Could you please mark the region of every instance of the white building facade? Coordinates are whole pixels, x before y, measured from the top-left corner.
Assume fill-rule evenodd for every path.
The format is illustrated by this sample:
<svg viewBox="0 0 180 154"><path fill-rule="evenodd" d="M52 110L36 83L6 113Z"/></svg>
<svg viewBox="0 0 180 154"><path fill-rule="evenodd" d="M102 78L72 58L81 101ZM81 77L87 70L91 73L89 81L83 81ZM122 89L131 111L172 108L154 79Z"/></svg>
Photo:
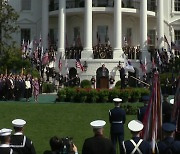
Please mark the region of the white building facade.
<svg viewBox="0 0 180 154"><path fill-rule="evenodd" d="M174 42L178 45L180 45L180 0L9 0L11 4L20 15L20 17L17 23L20 27L20 33L14 34L14 37L19 44L21 44L22 40L38 40L41 36L43 47L48 48L49 41L57 46L57 58L58 60L61 54L63 66L62 74L67 74L67 64L68 62L69 73L72 77L77 72L82 80L86 79L90 80L92 76L95 76L97 81L97 87L107 87L111 75L115 78L115 82L119 80L119 72L117 68L117 65L124 62L124 51L127 46L134 49L133 55L128 56L132 64L136 69L136 77L143 74L142 73L139 62L140 58L144 62L146 58L150 68L151 50L158 49L168 49L168 44L163 40L165 35L169 43ZM78 68L76 69L76 57L67 57L68 52L72 52L66 48L76 47L76 44L81 44L82 50L80 57L81 64L86 66L85 72ZM97 44L100 44L104 46L110 46L112 51L111 56L107 55L104 49L99 49ZM108 75L103 76L100 71L103 63L107 69ZM95 50L97 47L99 52L96 58L94 49ZM56 70L59 71L57 61L56 66Z"/></svg>

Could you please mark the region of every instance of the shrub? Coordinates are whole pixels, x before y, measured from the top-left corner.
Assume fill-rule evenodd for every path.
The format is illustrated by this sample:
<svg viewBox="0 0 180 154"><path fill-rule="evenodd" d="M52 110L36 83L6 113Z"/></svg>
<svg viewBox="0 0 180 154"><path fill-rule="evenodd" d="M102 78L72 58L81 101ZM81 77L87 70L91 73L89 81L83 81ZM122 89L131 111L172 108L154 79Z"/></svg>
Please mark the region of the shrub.
<svg viewBox="0 0 180 154"><path fill-rule="evenodd" d="M66 96L65 101L68 102L72 102L73 101L76 94L76 90L73 88L64 88L64 89L66 92Z"/></svg>
<svg viewBox="0 0 180 154"><path fill-rule="evenodd" d="M125 89L121 90L120 91L119 96L122 100L122 102L127 102L129 98L130 94L129 95L129 90Z"/></svg>
<svg viewBox="0 0 180 154"><path fill-rule="evenodd" d="M82 103L86 102L87 98L88 92L87 90L81 88L80 90L79 88L78 95L80 103Z"/></svg>
<svg viewBox="0 0 180 154"><path fill-rule="evenodd" d="M54 92L55 88L54 84L48 83L43 83L43 93L50 93Z"/></svg>
<svg viewBox="0 0 180 154"><path fill-rule="evenodd" d="M109 102L112 102L114 98L119 97L120 91L119 89L115 88L110 90L109 91Z"/></svg>
<svg viewBox="0 0 180 154"><path fill-rule="evenodd" d="M81 85L80 83L81 87L82 88L91 88L91 82L88 80L85 80L81 81Z"/></svg>
<svg viewBox="0 0 180 154"><path fill-rule="evenodd" d="M92 89L88 92L87 101L89 103L96 103L99 97L98 98L98 94L97 90L93 89Z"/></svg>
<svg viewBox="0 0 180 154"><path fill-rule="evenodd" d="M98 94L99 94L99 101L100 103L104 103L108 102L109 94L109 90L107 89L103 89L101 90L100 90Z"/></svg>
<svg viewBox="0 0 180 154"><path fill-rule="evenodd" d="M115 87L117 88L121 88L121 81L120 80L116 82Z"/></svg>
<svg viewBox="0 0 180 154"><path fill-rule="evenodd" d="M132 89L131 93L130 94L130 99L131 97L130 101L132 102L136 102L139 101L140 97L141 99L141 94L139 90L137 89Z"/></svg>
<svg viewBox="0 0 180 154"><path fill-rule="evenodd" d="M59 90L57 96L58 94L58 101L62 102L65 101L66 95L66 90L65 89L61 89Z"/></svg>

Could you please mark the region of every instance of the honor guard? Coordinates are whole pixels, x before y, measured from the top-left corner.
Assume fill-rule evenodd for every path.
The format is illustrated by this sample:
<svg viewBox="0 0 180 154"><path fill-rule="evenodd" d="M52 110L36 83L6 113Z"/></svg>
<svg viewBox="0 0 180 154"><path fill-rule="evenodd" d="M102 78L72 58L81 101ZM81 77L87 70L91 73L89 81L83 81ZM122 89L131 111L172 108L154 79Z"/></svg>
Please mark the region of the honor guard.
<svg viewBox="0 0 180 154"><path fill-rule="evenodd" d="M112 142L115 150L116 150L116 146L118 140L119 143L119 147L124 139L124 124L126 120L126 114L124 110L120 108L120 104L122 101L122 99L118 98L114 98L113 100L115 104L115 108L114 108L110 110L109 111L109 121L111 125L110 131L111 137Z"/></svg>
<svg viewBox="0 0 180 154"><path fill-rule="evenodd" d="M0 147L0 154L18 154L14 152L12 148L11 150L10 143L10 136L12 131L13 130L4 128L0 130L0 144L1 142Z"/></svg>
<svg viewBox="0 0 180 154"><path fill-rule="evenodd" d="M11 136L11 146L15 152L16 151L19 154L36 154L34 146L31 140L24 135L23 133L24 129L23 128L26 123L27 122L22 119L16 119L12 121L12 123L14 127L15 132L14 135Z"/></svg>
<svg viewBox="0 0 180 154"><path fill-rule="evenodd" d="M86 139L83 145L82 152L82 154L113 154L114 152L113 146L110 140L104 137L103 134L103 127L105 126L106 122L102 120L97 120L90 123L91 127L92 126L94 134L94 137L93 137Z"/></svg>
<svg viewBox="0 0 180 154"><path fill-rule="evenodd" d="M128 123L128 127L131 132L132 136L132 139L125 141L122 142L121 149L121 154L152 154L152 152L150 144L146 141L140 138L140 133L144 126L143 126L142 122L141 122L138 120L133 120Z"/></svg>
<svg viewBox="0 0 180 154"><path fill-rule="evenodd" d="M180 154L180 141L175 141L174 139L174 135L176 128L176 126L174 124L170 123L164 123L162 126L164 137L164 139L163 140L158 142L157 145L157 153L160 154Z"/></svg>
<svg viewBox="0 0 180 154"><path fill-rule="evenodd" d="M143 96L142 99L144 103L144 106L138 109L137 116L138 120L142 122L143 122L144 117L148 104L150 98L148 97L150 96Z"/></svg>

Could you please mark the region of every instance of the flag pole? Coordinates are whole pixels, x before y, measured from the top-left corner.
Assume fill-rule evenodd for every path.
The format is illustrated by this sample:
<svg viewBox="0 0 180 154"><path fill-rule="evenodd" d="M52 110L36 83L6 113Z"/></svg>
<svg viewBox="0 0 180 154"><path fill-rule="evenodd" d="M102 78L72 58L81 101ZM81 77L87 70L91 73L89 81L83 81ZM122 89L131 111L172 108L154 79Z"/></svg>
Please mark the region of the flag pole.
<svg viewBox="0 0 180 154"><path fill-rule="evenodd" d="M142 81L142 80L139 79L132 76L129 76L132 78L138 81L139 81L144 84L150 87L150 84L147 83Z"/></svg>

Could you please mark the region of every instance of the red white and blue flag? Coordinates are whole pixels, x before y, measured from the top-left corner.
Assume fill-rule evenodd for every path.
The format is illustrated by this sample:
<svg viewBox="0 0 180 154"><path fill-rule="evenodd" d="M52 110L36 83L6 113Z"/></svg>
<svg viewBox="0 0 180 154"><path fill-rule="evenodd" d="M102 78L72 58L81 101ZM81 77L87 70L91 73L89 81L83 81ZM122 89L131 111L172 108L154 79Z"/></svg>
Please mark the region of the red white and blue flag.
<svg viewBox="0 0 180 154"><path fill-rule="evenodd" d="M151 96L146 112L143 120L144 128L142 132L142 137L146 140L151 142L152 149L152 153L155 153L155 145L156 141L161 139L162 137L162 96L161 91L159 78L159 74L157 72L154 74L152 90L151 92Z"/></svg>
<svg viewBox="0 0 180 154"><path fill-rule="evenodd" d="M76 68L82 69L80 70L83 71L84 71L84 68L80 61L80 59L76 59Z"/></svg>

